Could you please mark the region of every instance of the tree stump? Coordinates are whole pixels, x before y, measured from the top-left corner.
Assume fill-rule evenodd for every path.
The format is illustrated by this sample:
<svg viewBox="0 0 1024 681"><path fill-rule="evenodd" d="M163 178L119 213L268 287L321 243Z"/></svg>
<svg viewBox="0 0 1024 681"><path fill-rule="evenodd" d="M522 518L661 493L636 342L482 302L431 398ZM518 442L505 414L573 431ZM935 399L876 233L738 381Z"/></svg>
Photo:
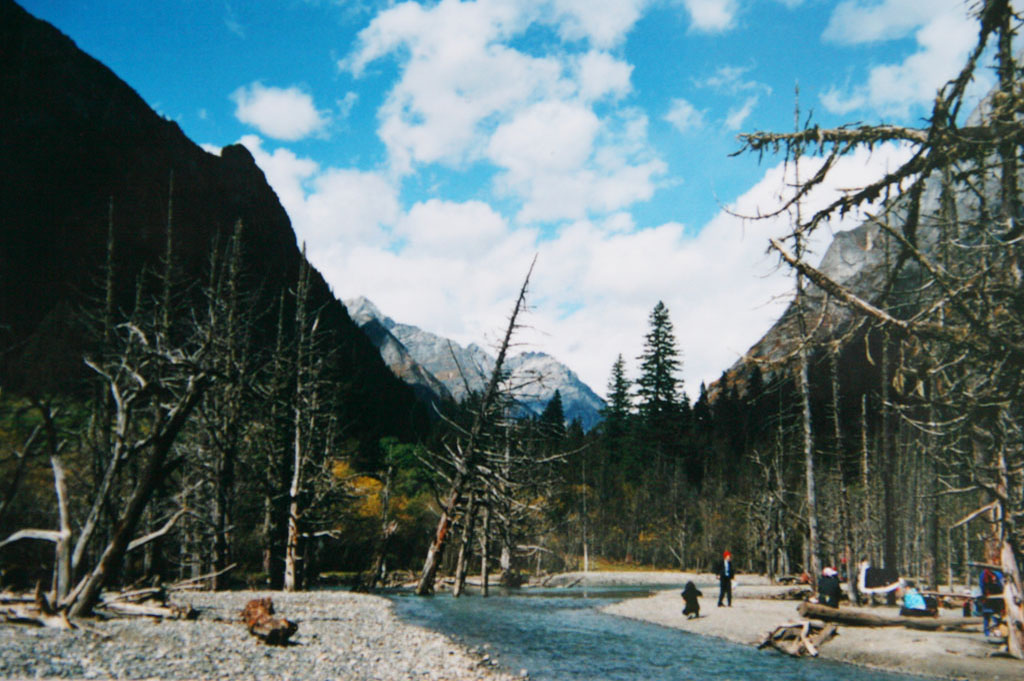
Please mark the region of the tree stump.
<svg viewBox="0 0 1024 681"><path fill-rule="evenodd" d="M269 645L285 645L290 637L297 631L298 624L282 617L274 617L274 610L272 599L270 597L250 600L246 605L241 614L241 618L246 625L250 633Z"/></svg>

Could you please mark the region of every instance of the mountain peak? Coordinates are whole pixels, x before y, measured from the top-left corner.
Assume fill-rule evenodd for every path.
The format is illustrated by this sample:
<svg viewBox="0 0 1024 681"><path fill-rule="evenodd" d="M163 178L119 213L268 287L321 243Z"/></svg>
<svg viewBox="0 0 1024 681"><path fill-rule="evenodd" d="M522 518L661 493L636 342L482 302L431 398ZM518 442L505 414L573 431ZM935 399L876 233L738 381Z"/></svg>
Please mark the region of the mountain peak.
<svg viewBox="0 0 1024 681"><path fill-rule="evenodd" d="M411 325L395 322L382 314L378 308L363 295L346 301L350 316L359 324L381 351L386 363L401 377L409 382L410 372L396 368L407 364L398 361L394 345L399 345L409 358L433 377L457 400L462 400L472 391L482 391L496 363L495 358L481 345L473 342L464 347L453 341ZM569 421L579 419L587 431L601 420L601 411L605 406L603 400L570 369L548 354L537 351L528 351L508 358L506 366L517 389L518 400L525 412L534 415L541 414L556 391L561 394L564 413Z"/></svg>

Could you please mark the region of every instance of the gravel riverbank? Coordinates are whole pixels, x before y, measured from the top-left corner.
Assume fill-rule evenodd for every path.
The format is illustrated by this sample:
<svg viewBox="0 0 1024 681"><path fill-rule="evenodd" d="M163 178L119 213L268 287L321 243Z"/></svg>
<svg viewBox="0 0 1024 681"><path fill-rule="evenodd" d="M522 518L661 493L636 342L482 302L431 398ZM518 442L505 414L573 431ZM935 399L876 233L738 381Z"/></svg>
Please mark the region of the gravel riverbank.
<svg viewBox="0 0 1024 681"><path fill-rule="evenodd" d="M144 618L127 618L89 622L86 629L66 631L0 624L0 677L8 679L74 678L80 679L236 679L325 681L338 679L393 681L419 679L454 681L510 681L513 677L493 669L489 658L463 648L440 634L400 622L386 598L338 591L297 593L267 592L193 592L175 595L174 602L189 603L202 612L198 621L155 621ZM246 631L237 616L249 599L270 595L278 614L300 623L293 645L278 647L264 645Z"/></svg>
<svg viewBox="0 0 1024 681"><path fill-rule="evenodd" d="M711 574L652 573L635 579L634 583L676 583L677 587L660 591L647 598L628 599L606 607L603 611L619 616L641 620L702 635L716 637L747 645L757 645L768 632L783 624L799 621L796 601L771 599L771 596L789 588L771 585L763 576L741 574L733 585L734 607L717 607L718 580ZM896 627L856 627L841 625L837 636L821 647L820 657L867 667L937 678L977 681L1019 681L1024 678L1024 662L992 655L999 647L987 642L982 632L925 631ZM702 591L700 619L686 619L681 613L682 603L679 591L687 580L693 580ZM604 578L600 572L586 576L587 583L600 584L605 578L615 585L631 579L626 572ZM897 615L897 608L881 606L869 610L875 614ZM942 616L953 617L959 615L957 611L945 611ZM781 654L767 649L766 655Z"/></svg>

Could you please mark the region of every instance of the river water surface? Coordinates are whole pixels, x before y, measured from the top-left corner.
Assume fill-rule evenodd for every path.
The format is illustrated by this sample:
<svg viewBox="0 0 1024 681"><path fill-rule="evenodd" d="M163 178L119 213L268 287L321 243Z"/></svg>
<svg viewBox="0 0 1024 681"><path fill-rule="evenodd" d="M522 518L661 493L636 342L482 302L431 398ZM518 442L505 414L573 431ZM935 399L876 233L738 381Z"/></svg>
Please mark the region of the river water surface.
<svg viewBox="0 0 1024 681"><path fill-rule="evenodd" d="M511 593L492 590L490 598L482 598L475 594L456 599L446 594L426 598L394 596L397 614L405 620L449 635L470 647L487 646L487 651L510 673L526 670L535 681L747 681L921 681L924 677L874 671L827 660L790 658L775 651L759 651L752 647L601 613L598 608L624 598L649 595L650 589L594 588L532 589Z"/></svg>

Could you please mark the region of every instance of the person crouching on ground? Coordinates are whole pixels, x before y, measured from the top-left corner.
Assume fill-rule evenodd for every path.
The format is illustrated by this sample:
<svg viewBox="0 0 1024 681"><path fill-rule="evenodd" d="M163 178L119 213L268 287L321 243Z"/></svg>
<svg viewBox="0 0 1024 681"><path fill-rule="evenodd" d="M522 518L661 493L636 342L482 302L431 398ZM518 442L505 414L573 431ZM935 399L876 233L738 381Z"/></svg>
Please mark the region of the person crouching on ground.
<svg viewBox="0 0 1024 681"><path fill-rule="evenodd" d="M700 606L698 598L703 595L701 591L697 589L692 581L688 581L685 586L681 594L684 604L682 614L686 615L687 619L700 618Z"/></svg>

